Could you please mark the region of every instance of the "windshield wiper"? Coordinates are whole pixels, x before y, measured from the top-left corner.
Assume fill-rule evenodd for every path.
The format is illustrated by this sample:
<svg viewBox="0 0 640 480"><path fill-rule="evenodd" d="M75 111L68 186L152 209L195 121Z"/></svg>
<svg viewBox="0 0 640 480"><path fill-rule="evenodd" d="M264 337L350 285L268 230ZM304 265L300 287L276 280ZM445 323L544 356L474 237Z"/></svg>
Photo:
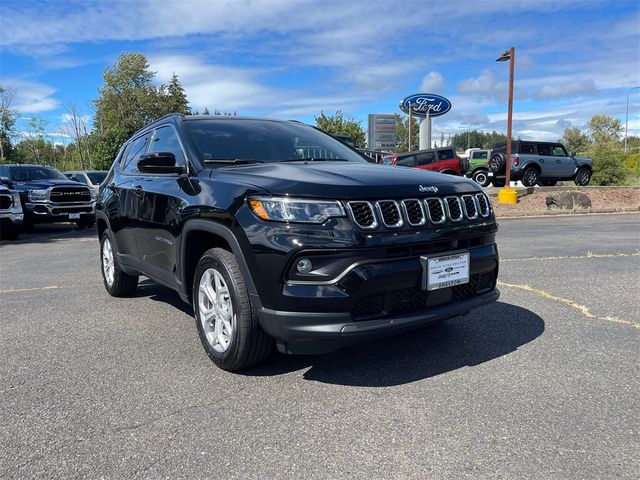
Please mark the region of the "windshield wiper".
<svg viewBox="0 0 640 480"><path fill-rule="evenodd" d="M261 163L265 162L261 160L245 159L241 159L235 158L237 159L205 159L204 162L206 164L214 164L212 163L221 164L244 164Z"/></svg>
<svg viewBox="0 0 640 480"><path fill-rule="evenodd" d="M305 157L303 158L297 158L282 160L277 163L281 163L286 162L303 161L305 162L326 161L340 161L347 162L351 160L341 158L319 157Z"/></svg>

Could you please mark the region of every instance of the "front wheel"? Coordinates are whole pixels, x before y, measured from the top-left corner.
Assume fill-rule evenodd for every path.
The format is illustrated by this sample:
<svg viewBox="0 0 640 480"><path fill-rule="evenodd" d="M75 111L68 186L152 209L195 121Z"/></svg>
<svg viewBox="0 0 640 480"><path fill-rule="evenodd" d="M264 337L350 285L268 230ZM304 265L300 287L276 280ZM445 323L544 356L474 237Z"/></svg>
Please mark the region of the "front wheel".
<svg viewBox="0 0 640 480"><path fill-rule="evenodd" d="M240 370L264 361L272 350L273 341L262 329L250 301L248 292L234 255L226 250L215 248L205 252L199 260L194 277L193 290L193 301L196 325L203 347L212 361L220 368L230 371Z"/></svg>
<svg viewBox="0 0 640 480"><path fill-rule="evenodd" d="M589 184L591 176L591 172L588 168L584 167L580 167L577 172L574 179L574 183L579 186L585 186Z"/></svg>
<svg viewBox="0 0 640 480"><path fill-rule="evenodd" d="M124 297L130 295L136 291L139 277L127 274L121 270L116 258L116 253L109 233L106 231L102 234L100 246L101 254L101 269L105 288L110 295L116 297Z"/></svg>
<svg viewBox="0 0 640 480"><path fill-rule="evenodd" d="M539 173L537 169L533 167L528 167L525 171L522 178L522 182L524 186L528 187L532 187L536 185L538 181L539 177Z"/></svg>
<svg viewBox="0 0 640 480"><path fill-rule="evenodd" d="M479 170L474 171L471 177L473 180L481 186L484 187L488 186L490 182L490 177L489 179L488 171L483 169L479 169Z"/></svg>
<svg viewBox="0 0 640 480"><path fill-rule="evenodd" d="M5 226L0 229L0 239L10 240L14 240L18 237L22 230L21 225L14 224L10 224Z"/></svg>

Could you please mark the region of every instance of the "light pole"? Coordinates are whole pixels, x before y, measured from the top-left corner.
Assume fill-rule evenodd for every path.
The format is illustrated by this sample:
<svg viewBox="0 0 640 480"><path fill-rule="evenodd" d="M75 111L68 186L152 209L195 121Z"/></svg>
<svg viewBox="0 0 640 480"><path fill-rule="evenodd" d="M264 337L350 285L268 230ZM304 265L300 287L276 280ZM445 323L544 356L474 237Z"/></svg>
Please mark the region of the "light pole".
<svg viewBox="0 0 640 480"><path fill-rule="evenodd" d="M515 48L511 46L511 49L504 52L496 61L499 62L503 62L509 60L510 64L509 71L509 83L508 106L507 133L506 158L506 173L505 188L504 188L498 192L498 198L501 203L517 204L517 195L516 191L510 188L510 176L511 154L512 120L513 98L514 74Z"/></svg>
<svg viewBox="0 0 640 480"><path fill-rule="evenodd" d="M637 86L630 88L627 94L626 105L626 114L625 129L625 133L624 150L626 153L627 149L627 145L628 127L629 103L629 97L632 91L636 89L640 89L640 86Z"/></svg>

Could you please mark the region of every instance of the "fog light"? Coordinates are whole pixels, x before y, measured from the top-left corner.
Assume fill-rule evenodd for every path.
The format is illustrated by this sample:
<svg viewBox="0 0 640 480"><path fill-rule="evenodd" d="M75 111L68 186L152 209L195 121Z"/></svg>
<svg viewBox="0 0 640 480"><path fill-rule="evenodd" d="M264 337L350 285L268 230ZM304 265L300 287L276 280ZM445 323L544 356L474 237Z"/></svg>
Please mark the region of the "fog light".
<svg viewBox="0 0 640 480"><path fill-rule="evenodd" d="M313 266L311 261L307 258L303 258L298 261L297 266L297 271L302 274L304 274L308 273L312 270Z"/></svg>

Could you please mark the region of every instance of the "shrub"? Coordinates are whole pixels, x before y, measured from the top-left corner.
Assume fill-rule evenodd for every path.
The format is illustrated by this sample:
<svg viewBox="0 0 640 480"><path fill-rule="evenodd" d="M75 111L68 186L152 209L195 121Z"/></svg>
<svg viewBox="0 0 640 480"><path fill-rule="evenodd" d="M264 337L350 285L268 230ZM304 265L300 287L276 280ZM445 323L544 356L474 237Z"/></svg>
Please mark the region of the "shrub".
<svg viewBox="0 0 640 480"><path fill-rule="evenodd" d="M591 182L594 185L621 185L625 184L629 172L623 163L624 157L624 153L619 142L603 142L594 144L590 151L590 155L593 160L593 176Z"/></svg>

